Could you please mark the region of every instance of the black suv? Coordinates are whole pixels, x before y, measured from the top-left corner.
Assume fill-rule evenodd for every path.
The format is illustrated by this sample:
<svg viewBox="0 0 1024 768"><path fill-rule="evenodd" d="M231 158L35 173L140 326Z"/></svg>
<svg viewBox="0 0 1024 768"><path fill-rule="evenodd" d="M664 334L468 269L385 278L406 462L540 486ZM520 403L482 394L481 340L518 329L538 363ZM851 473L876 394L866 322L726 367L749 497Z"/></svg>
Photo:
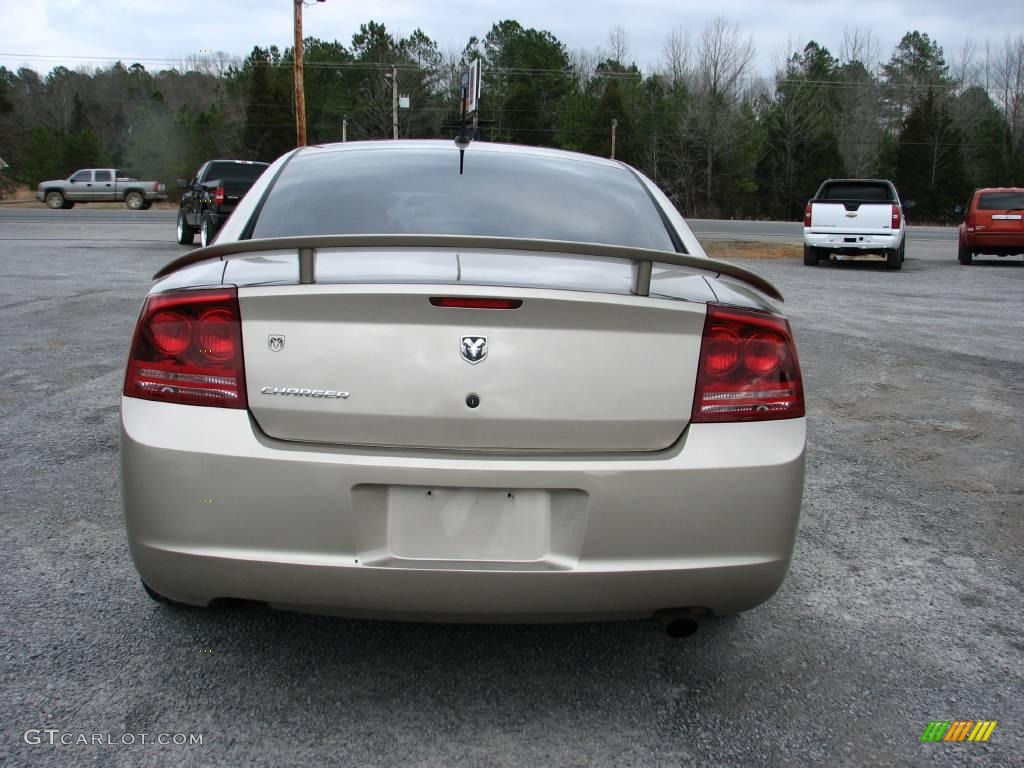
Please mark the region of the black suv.
<svg viewBox="0 0 1024 768"><path fill-rule="evenodd" d="M191 180L177 179L177 187L183 190L177 218L177 243L191 245L198 230L202 246L210 245L220 228L240 201L268 166L267 163L237 160L212 160L203 164Z"/></svg>

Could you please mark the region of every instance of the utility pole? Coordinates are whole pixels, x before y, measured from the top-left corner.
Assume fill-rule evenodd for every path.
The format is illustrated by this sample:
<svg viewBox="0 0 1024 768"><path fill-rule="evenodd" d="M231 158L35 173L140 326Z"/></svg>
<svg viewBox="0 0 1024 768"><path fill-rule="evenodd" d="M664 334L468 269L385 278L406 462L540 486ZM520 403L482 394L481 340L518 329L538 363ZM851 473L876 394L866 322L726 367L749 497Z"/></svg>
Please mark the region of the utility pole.
<svg viewBox="0 0 1024 768"><path fill-rule="evenodd" d="M617 119L612 118L611 123L611 159L615 159L616 139Z"/></svg>
<svg viewBox="0 0 1024 768"><path fill-rule="evenodd" d="M298 147L305 146L307 142L306 137L306 116L304 90L304 73L302 19L302 8L305 0L293 0L294 12L294 76L296 127L296 142ZM317 2L325 2L325 0L317 0Z"/></svg>
<svg viewBox="0 0 1024 768"><path fill-rule="evenodd" d="M294 79L296 123L296 142L298 147L306 146L306 118L305 109L304 86L303 40L302 31L302 10L303 0L293 0L294 8Z"/></svg>
<svg viewBox="0 0 1024 768"><path fill-rule="evenodd" d="M397 66L392 65L392 74L391 78L392 90L393 126L393 139L397 140L399 138L398 115L398 91Z"/></svg>
<svg viewBox="0 0 1024 768"><path fill-rule="evenodd" d="M343 118L342 123L342 141L343 143L347 142L347 126L349 119L349 115L345 114Z"/></svg>

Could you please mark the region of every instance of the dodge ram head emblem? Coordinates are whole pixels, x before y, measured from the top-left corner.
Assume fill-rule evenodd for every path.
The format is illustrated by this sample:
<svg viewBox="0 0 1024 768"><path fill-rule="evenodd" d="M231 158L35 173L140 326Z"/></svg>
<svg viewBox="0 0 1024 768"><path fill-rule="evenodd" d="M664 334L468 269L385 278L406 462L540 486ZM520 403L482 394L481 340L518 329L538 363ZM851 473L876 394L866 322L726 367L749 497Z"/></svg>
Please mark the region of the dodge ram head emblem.
<svg viewBox="0 0 1024 768"><path fill-rule="evenodd" d="M488 340L486 336L480 336L469 335L461 337L461 344L460 348L462 358L467 362L474 365L482 361L487 357L488 349Z"/></svg>
<svg viewBox="0 0 1024 768"><path fill-rule="evenodd" d="M281 351L285 345L285 336L278 334L268 335L268 348L272 351Z"/></svg>

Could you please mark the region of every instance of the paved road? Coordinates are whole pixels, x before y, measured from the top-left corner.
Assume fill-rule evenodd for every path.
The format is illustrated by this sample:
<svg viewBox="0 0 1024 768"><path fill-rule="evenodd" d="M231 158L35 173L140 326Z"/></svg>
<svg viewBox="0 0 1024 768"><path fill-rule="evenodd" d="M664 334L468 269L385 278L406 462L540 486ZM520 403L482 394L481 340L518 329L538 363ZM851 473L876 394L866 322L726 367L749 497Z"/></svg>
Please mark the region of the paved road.
<svg viewBox="0 0 1024 768"><path fill-rule="evenodd" d="M184 249L172 242L166 213L75 212L0 214L0 560L0 765L205 765L807 766L1019 765L1024 749L1024 537L1021 406L1024 401L1024 269L1020 262L961 268L938 245L912 244L904 270L894 273L864 262L807 268L795 260L743 262L777 283L785 293L804 368L809 414L809 460L804 510L792 570L780 593L757 611L711 622L688 641L670 641L653 625L638 623L567 626L463 626L362 622L265 611L172 611L150 602L139 588L122 532L117 466L116 420L125 353L149 274ZM24 731L50 728L69 734L202 733L202 747L26 745ZM929 720L984 719L1000 721L988 744L922 744L918 739Z"/></svg>
<svg viewBox="0 0 1024 768"><path fill-rule="evenodd" d="M688 223L699 238L713 240L761 240L802 243L803 222L688 219ZM912 243L956 242L958 230L954 227L933 227L911 226L908 230L908 246Z"/></svg>
<svg viewBox="0 0 1024 768"><path fill-rule="evenodd" d="M0 226L63 223L106 225L117 225L130 234L141 230L154 231L157 223L163 224L165 231L172 231L176 215L175 211L159 210L139 211L90 209L85 205L69 211L52 211L42 208L0 208ZM802 223L793 222L692 219L688 222L699 238L711 240L762 240L786 242L800 242L802 237ZM908 242L956 241L956 229L952 227L910 227ZM47 236L57 237L57 230Z"/></svg>

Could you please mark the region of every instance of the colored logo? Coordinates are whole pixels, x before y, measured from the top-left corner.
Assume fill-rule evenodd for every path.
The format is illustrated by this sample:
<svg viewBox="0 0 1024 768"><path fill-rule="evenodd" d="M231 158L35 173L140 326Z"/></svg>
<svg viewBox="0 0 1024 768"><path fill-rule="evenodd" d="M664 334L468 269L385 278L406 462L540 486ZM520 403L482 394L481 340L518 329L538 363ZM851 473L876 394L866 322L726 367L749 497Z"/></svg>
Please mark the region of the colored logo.
<svg viewBox="0 0 1024 768"><path fill-rule="evenodd" d="M921 742L961 742L965 741L976 742L983 742L988 741L998 721L931 721L925 729L921 736Z"/></svg>

